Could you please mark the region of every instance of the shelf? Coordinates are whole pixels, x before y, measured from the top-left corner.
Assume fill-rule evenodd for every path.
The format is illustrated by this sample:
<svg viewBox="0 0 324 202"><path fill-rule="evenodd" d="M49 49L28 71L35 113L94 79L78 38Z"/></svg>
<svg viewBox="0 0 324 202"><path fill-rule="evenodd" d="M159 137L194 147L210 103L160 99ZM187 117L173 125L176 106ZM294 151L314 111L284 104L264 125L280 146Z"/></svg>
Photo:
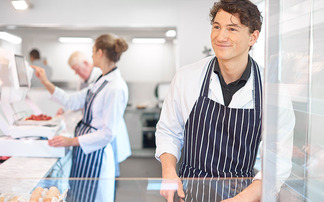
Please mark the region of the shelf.
<svg viewBox="0 0 324 202"><path fill-rule="evenodd" d="M154 157L155 155L155 149L153 148L148 148L144 149L133 149L132 152L132 157Z"/></svg>
<svg viewBox="0 0 324 202"><path fill-rule="evenodd" d="M146 126L142 127L142 131L145 132L155 132L156 131L156 127L144 127Z"/></svg>

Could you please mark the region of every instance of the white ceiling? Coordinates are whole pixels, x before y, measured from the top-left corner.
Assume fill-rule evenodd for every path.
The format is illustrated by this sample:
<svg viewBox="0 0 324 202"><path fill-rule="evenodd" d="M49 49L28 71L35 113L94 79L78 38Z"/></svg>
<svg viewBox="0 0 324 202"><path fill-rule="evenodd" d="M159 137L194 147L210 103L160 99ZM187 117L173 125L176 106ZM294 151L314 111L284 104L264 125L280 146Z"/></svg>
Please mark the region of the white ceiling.
<svg viewBox="0 0 324 202"><path fill-rule="evenodd" d="M68 37L72 36L77 37L88 37L95 38L102 34L113 33L119 36L130 40L135 37L165 37L165 32L171 29L176 30L176 27L80 27L72 26L66 27L68 26L62 27L41 27L19 26L4 26L0 27L0 31L5 31L23 38L26 37L30 38L31 37L36 37L39 39L41 38L45 40L52 40L62 36Z"/></svg>

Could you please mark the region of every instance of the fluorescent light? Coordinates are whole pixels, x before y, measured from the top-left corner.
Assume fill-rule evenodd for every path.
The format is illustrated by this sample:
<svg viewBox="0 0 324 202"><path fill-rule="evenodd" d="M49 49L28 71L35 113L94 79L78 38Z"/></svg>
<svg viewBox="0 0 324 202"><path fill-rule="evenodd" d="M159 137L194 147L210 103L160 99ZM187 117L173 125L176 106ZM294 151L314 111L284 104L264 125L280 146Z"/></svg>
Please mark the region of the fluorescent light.
<svg viewBox="0 0 324 202"><path fill-rule="evenodd" d="M25 10L29 8L29 4L24 0L12 0L11 2L13 6L16 10Z"/></svg>
<svg viewBox="0 0 324 202"><path fill-rule="evenodd" d="M22 40L20 37L10 34L6 32L0 32L0 39L7 41L14 44L21 44Z"/></svg>
<svg viewBox="0 0 324 202"><path fill-rule="evenodd" d="M133 38L132 41L132 43L138 43L153 44L162 44L166 42L167 41L163 38Z"/></svg>
<svg viewBox="0 0 324 202"><path fill-rule="evenodd" d="M169 30L164 34L168 37L175 37L176 35L176 31L174 30Z"/></svg>
<svg viewBox="0 0 324 202"><path fill-rule="evenodd" d="M93 39L88 37L59 37L59 42L64 43L93 43Z"/></svg>

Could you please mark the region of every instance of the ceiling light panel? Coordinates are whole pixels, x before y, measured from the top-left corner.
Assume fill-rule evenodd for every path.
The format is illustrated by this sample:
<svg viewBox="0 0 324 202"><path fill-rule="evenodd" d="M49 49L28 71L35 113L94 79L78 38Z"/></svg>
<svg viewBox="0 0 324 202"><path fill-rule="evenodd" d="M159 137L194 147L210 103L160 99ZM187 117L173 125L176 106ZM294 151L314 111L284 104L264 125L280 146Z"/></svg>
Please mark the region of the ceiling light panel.
<svg viewBox="0 0 324 202"><path fill-rule="evenodd" d="M11 2L13 6L16 10L25 10L29 8L29 3L27 1L23 0L12 0Z"/></svg>
<svg viewBox="0 0 324 202"><path fill-rule="evenodd" d="M59 37L59 42L64 43L93 43L93 39L88 37Z"/></svg>
<svg viewBox="0 0 324 202"><path fill-rule="evenodd" d="M175 37L177 33L176 32L175 30L169 30L164 34L168 37Z"/></svg>
<svg viewBox="0 0 324 202"><path fill-rule="evenodd" d="M0 39L7 41L14 44L21 44L22 40L20 37L16 36L6 32L0 32Z"/></svg>

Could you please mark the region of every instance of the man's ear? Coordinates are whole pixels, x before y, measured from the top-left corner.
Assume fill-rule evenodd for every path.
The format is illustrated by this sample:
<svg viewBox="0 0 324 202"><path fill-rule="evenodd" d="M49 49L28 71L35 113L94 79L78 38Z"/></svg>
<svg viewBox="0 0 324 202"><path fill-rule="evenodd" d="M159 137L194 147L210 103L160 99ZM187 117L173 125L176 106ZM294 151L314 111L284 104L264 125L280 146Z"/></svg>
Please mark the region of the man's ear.
<svg viewBox="0 0 324 202"><path fill-rule="evenodd" d="M87 66L89 65L88 61L84 60L83 63L86 67Z"/></svg>
<svg viewBox="0 0 324 202"><path fill-rule="evenodd" d="M249 45L252 46L255 44L259 36L259 33L261 33L257 30L255 30L251 35L250 33L250 38Z"/></svg>

